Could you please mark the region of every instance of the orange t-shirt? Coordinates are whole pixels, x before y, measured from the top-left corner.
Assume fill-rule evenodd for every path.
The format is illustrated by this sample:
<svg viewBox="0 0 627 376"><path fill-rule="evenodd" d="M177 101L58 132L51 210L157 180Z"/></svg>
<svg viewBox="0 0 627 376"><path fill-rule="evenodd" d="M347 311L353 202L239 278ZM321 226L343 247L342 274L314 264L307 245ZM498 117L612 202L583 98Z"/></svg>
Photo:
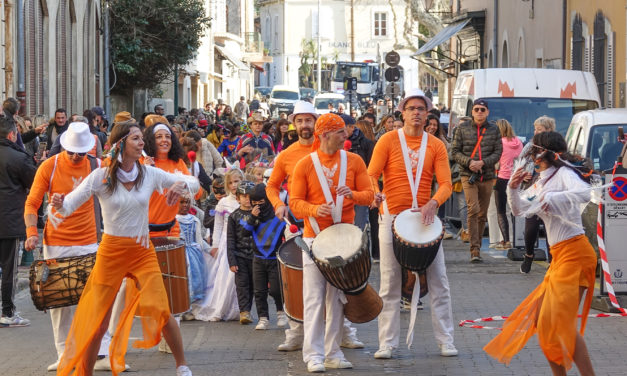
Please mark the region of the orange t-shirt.
<svg viewBox="0 0 627 376"><path fill-rule="evenodd" d="M50 191L50 195L55 193L68 194L84 180L91 172L90 162L86 156L79 164L72 163L65 150L57 155L45 160L38 169L25 204L24 216L31 214L37 216L37 212L42 203L45 194ZM97 232L94 209L94 200L90 198L67 218L55 229L51 224L47 224L44 231L43 244L53 246L77 246L97 243ZM57 211L53 209L53 214Z"/></svg>
<svg viewBox="0 0 627 376"><path fill-rule="evenodd" d="M368 173L372 180L376 182L383 173L383 189L390 214L397 214L411 207L412 202L410 185L406 171L398 131L385 133L376 143L368 169ZM449 198L452 192L452 184L448 156L444 142L429 133L424 164L417 194L418 206L426 204L430 199L435 199L440 206ZM417 162L422 136L413 137L405 134L408 148L411 156ZM431 198L431 189L434 173L439 187L437 191ZM416 165L412 169L412 174L416 174ZM382 205L379 212L383 213Z"/></svg>
<svg viewBox="0 0 627 376"><path fill-rule="evenodd" d="M297 217L305 219L304 237L315 237L315 233L312 228L309 220L310 216L316 218L320 231L334 224L331 215L323 217L316 217L318 206L327 203L319 181L311 157L304 157L295 166L291 185L289 190L290 194L290 206L293 212ZM345 197L343 202L342 223L354 223L354 205L368 205L374 200L374 192L368 177L366 167L361 157L356 154L347 152L347 165L346 184L353 192L353 199ZM317 152L326 177L332 181L333 185L330 189L332 197L336 200L336 190L340 173L340 151L330 156L319 150Z"/></svg>
<svg viewBox="0 0 627 376"><path fill-rule="evenodd" d="M150 199L149 208L149 224L164 224L173 221L178 213L179 209L178 201L175 205L170 206L166 203L166 199L165 195L167 191L161 193L154 191ZM182 158L177 163L169 159L160 159L154 158L155 166L156 167L170 173L174 173L179 172L186 175L190 175L185 163ZM179 222L175 222L174 226L168 231L150 232L150 237L162 237L166 236L179 237L180 233Z"/></svg>
<svg viewBox="0 0 627 376"><path fill-rule="evenodd" d="M279 207L286 205L279 197L281 186L287 177L287 187L290 187L295 166L302 158L308 155L312 152L311 145L304 145L299 142L296 142L280 153L274 162L272 173L267 183L266 191L267 195L275 210Z"/></svg>

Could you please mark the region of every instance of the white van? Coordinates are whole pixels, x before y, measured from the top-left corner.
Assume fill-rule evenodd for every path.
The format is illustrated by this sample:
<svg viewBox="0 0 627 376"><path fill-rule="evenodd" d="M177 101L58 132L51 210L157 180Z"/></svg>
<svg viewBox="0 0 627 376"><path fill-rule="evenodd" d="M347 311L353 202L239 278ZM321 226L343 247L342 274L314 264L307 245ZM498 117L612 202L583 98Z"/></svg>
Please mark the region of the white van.
<svg viewBox="0 0 627 376"><path fill-rule="evenodd" d="M337 111L339 103L345 105L345 111L349 112L348 111L348 104L343 94L335 93L318 93L314 98L314 106L317 114L321 115L329 112L328 106L330 103L333 104L334 111Z"/></svg>
<svg viewBox="0 0 627 376"><path fill-rule="evenodd" d="M569 152L588 158L592 161L594 169L598 171L606 170L613 167L624 145L618 141L618 128L622 125L627 131L627 109L623 108L617 108L615 109L591 110L577 113L572 119L566 137Z"/></svg>
<svg viewBox="0 0 627 376"><path fill-rule="evenodd" d="M558 132L565 135L573 115L581 111L594 109L601 106L596 81L592 73L568 70L525 68L493 68L462 71L458 76L452 99L449 136L458 124L461 117L470 116L474 99L483 98L487 100L490 113L488 120L507 119L512 125L516 134L524 141L529 140L533 135L533 121L543 115L555 118Z"/></svg>
<svg viewBox="0 0 627 376"><path fill-rule="evenodd" d="M270 107L270 116L277 116L281 113L285 113L290 114L293 110L295 103L300 100L300 93L299 88L295 88L284 85L275 85L272 89L268 103Z"/></svg>

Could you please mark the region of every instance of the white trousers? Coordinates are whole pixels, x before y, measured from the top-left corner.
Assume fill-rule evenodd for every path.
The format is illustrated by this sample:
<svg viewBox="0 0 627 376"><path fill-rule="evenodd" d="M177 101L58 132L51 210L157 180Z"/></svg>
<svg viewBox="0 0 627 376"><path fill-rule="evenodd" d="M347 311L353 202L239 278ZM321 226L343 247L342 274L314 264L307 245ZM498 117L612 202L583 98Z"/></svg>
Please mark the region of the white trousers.
<svg viewBox="0 0 627 376"><path fill-rule="evenodd" d="M286 336L285 341L287 343L302 344L303 342L304 332L303 323L298 322L288 318L289 328L284 331ZM352 327L351 323L348 319L344 318L342 332L341 343L342 343L351 339L356 339L356 328Z"/></svg>
<svg viewBox="0 0 627 376"><path fill-rule="evenodd" d="M303 358L305 363L313 360L324 361L324 359L344 358L340 345L342 338L342 330L344 318L343 305L340 300L342 292L328 283L308 254L303 251L303 289L304 311L304 329ZM310 248L314 238L304 238ZM326 312L326 324L325 321L325 310Z"/></svg>
<svg viewBox="0 0 627 376"><path fill-rule="evenodd" d="M70 306L68 307L54 308L49 310L53 332L55 346L57 353L58 359L60 359L65 349L65 343L70 330L76 307L77 306ZM53 246L43 245L43 251L44 259L50 259L66 257L78 256L96 252L98 247L97 243L83 246ZM114 309L111 318L109 330L105 334L102 339L98 355L108 356L111 339L111 324L116 322L122 309ZM113 307L123 305L125 292L124 283L119 291Z"/></svg>
<svg viewBox="0 0 627 376"><path fill-rule="evenodd" d="M379 294L383 301L383 308L378 318L379 349L393 349L398 347L400 334L401 269L401 267L395 257L392 244L393 235L391 228L394 216L390 215L382 215L379 221L380 265L380 289ZM436 342L440 344L453 344L453 321L451 300L448 280L446 272L444 253L441 246L432 264L427 269L426 274L429 292L432 324Z"/></svg>

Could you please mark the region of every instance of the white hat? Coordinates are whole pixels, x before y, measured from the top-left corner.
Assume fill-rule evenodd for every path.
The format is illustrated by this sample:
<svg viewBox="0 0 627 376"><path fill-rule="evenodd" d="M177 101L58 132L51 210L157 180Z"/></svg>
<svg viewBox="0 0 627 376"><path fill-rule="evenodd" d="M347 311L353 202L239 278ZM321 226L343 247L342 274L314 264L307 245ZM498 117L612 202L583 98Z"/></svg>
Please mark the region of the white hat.
<svg viewBox="0 0 627 376"><path fill-rule="evenodd" d="M424 100L426 104L427 108L427 111L431 110L433 107L431 100L429 99L421 89L417 88L412 88L407 91L405 96L400 102L398 105L398 110L403 111L404 109L405 104L409 99L414 98L419 98Z"/></svg>
<svg viewBox="0 0 627 376"><path fill-rule="evenodd" d="M85 153L89 151L94 147L95 141L94 135L91 134L88 124L81 122L72 122L67 129L60 137L60 144L65 150L76 153Z"/></svg>
<svg viewBox="0 0 627 376"><path fill-rule="evenodd" d="M294 117L299 114L312 114L317 121L318 116L312 103L305 101L297 101L294 106L294 109L292 113L288 117L288 121L293 124Z"/></svg>

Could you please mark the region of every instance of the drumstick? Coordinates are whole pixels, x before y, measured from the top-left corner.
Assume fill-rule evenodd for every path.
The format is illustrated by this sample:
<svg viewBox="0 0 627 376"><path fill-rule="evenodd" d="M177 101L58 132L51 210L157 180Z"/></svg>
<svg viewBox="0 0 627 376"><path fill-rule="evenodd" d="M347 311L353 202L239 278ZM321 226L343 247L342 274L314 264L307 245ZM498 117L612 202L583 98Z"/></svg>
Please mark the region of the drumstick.
<svg viewBox="0 0 627 376"><path fill-rule="evenodd" d="M298 227L290 222L285 216L284 219L283 219L289 227L289 229L291 233L295 233L298 232Z"/></svg>

